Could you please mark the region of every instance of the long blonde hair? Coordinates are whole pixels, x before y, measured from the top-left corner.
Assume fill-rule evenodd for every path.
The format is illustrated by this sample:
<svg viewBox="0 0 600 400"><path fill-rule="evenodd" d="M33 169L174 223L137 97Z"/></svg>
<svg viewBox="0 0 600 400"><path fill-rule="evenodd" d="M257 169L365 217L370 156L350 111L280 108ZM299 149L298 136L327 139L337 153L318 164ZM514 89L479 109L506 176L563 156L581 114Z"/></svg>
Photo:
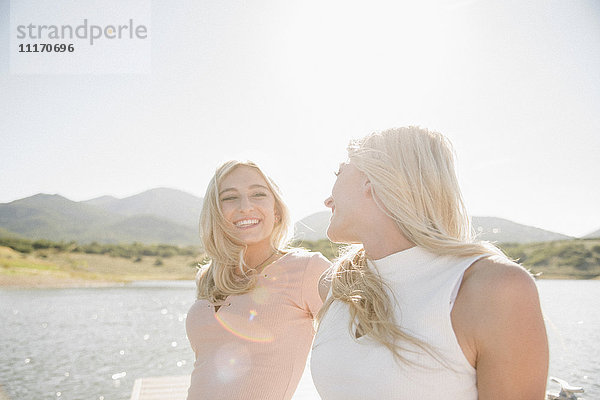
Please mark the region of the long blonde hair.
<svg viewBox="0 0 600 400"><path fill-rule="evenodd" d="M222 212L219 195L219 186L224 177L240 166L245 166L255 169L264 179L275 200L275 212L279 217L276 221L270 239L272 250L283 250L290 242L292 225L290 212L283 199L279 188L271 178L266 175L256 163L249 161L230 160L219 166L209 183L206 192L200 217L200 227L201 237L205 253L210 261L201 268L197 275L197 298L216 302L230 295L237 295L249 292L253 289L256 283L256 275L253 271L247 272L245 267L244 258L246 247L242 242L237 239L231 223L226 220Z"/></svg>
<svg viewBox="0 0 600 400"><path fill-rule="evenodd" d="M411 126L383 131L350 142L348 149L349 162L365 174L371 183L375 201L381 210L394 220L405 237L415 245L437 254L463 257L477 255L502 254L499 250L488 243L475 241L471 225L464 204L455 171L453 150L449 141L439 133ZM332 293L320 311L317 320L321 319L333 302L337 300L348 303L350 311L350 332L369 336L388 348L398 361L407 361L403 353L411 348L410 343L436 356L436 350L401 329L394 317L394 306L386 289L386 284L376 272L368 267L364 248L360 246L351 248L337 260L331 276Z"/></svg>

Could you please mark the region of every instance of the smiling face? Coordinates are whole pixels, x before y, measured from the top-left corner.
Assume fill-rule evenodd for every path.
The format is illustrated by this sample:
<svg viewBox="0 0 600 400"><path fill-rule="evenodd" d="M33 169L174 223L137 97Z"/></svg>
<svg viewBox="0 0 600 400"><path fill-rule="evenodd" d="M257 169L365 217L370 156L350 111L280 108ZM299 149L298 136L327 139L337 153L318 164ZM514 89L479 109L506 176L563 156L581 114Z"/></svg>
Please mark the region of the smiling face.
<svg viewBox="0 0 600 400"><path fill-rule="evenodd" d="M332 190L331 196L325 200L325 205L332 210L332 214L327 232L327 236L334 242L341 243L361 243L360 234L362 229L364 229L362 222L366 209L369 198L367 188L367 180L366 175L359 170L353 165L349 163L342 163L337 173L337 178Z"/></svg>
<svg viewBox="0 0 600 400"><path fill-rule="evenodd" d="M249 247L271 247L270 240L276 220L276 204L275 199L266 181L256 169L244 165L235 168L222 179L219 185L219 200L222 213L226 220L232 224L237 238Z"/></svg>

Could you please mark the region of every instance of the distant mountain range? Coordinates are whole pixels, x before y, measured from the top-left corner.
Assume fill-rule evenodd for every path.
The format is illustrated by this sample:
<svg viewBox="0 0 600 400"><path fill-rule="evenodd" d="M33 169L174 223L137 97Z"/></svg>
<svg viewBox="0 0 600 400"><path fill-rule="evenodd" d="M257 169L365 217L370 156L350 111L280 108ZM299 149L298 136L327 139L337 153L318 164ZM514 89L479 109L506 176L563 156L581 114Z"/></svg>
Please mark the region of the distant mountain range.
<svg viewBox="0 0 600 400"><path fill-rule="evenodd" d="M573 237L529 226L516 223L505 219L493 217L480 217L474 216L472 219L472 224L478 236L481 240L485 240L502 243L512 242L521 243L542 242L560 240L573 239ZM317 240L326 237L326 232L331 214L329 211L322 211L311 215L303 219L296 224L296 236L301 239L308 240Z"/></svg>
<svg viewBox="0 0 600 400"><path fill-rule="evenodd" d="M121 199L110 196L104 196L81 202L76 202L59 195L40 194L0 205L0 236L14 235L32 239L46 239L54 241L67 241L111 243L127 242L158 243L182 245L199 244L198 219L201 210L203 199L175 189L157 188L132 196ZM493 217L473 217L473 225L482 239L500 242L518 242L523 243L570 239L572 237ZM329 210L315 213L297 222L295 227L297 239L312 240L324 239L330 216ZM584 237L600 237L600 229Z"/></svg>
<svg viewBox="0 0 600 400"><path fill-rule="evenodd" d="M88 242L114 243L125 242L156 243L186 245L199 243L198 218L202 205L202 199L178 190L163 188L157 188L127 198L119 199L109 196L105 196L82 202L75 202L59 195L40 194L0 205L0 234L12 233L25 238Z"/></svg>
<svg viewBox="0 0 600 400"><path fill-rule="evenodd" d="M164 188L155 188L127 198L120 199L110 196L104 196L83 202L83 203L101 208L103 210L125 216L150 215L165 219L180 225L197 230L199 216L202 205L202 199L188 193L177 190Z"/></svg>
<svg viewBox="0 0 600 400"><path fill-rule="evenodd" d="M597 230L584 236L583 238L589 239L594 238L600 238L600 229Z"/></svg>

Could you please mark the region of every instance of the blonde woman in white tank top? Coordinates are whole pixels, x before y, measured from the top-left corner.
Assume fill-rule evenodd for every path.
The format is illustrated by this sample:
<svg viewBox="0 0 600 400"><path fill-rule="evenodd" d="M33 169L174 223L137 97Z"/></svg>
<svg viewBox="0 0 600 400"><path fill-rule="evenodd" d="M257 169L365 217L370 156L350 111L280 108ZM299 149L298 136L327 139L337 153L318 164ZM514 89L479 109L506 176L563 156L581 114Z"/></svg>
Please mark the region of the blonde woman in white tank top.
<svg viewBox="0 0 600 400"><path fill-rule="evenodd" d="M376 133L350 143L347 162L341 164L331 196L324 203L333 211L327 234L333 242L359 244L338 261L331 274L321 280L331 285L320 293L326 301L318 316L319 324L312 351L311 368L315 385L323 400L448 399L544 399L548 362L547 339L535 282L523 268L510 261L496 248L487 243L474 240L455 174L453 153L450 143L441 134L414 127L407 127Z"/></svg>

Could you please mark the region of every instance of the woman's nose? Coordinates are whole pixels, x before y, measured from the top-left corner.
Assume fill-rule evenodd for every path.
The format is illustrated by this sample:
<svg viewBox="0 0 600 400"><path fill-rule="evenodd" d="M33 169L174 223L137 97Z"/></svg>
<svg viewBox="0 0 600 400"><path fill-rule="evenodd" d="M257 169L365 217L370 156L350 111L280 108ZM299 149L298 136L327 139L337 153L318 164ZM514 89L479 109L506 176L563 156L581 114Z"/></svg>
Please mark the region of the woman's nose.
<svg viewBox="0 0 600 400"><path fill-rule="evenodd" d="M326 207L331 208L333 207L333 200L331 196L326 199L325 198L324 204Z"/></svg>
<svg viewBox="0 0 600 400"><path fill-rule="evenodd" d="M249 211L253 208L253 207L252 203L248 197L244 196L242 196L240 200L240 211L244 212Z"/></svg>

